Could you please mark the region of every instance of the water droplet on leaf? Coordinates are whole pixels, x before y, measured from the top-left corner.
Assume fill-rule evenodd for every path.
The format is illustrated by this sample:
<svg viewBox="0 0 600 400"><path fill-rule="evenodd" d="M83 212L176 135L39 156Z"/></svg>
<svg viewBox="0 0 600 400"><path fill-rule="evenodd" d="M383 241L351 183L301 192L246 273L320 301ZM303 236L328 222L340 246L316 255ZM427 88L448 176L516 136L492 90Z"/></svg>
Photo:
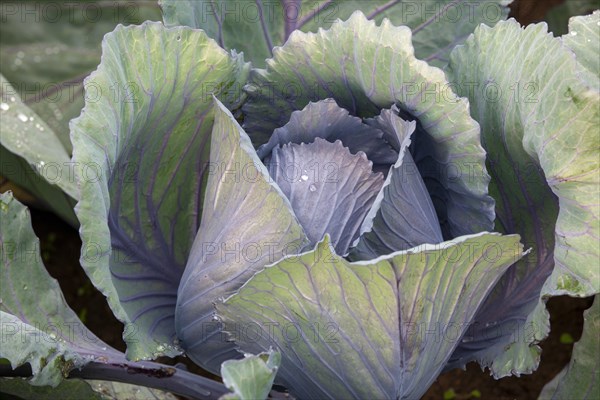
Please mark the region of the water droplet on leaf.
<svg viewBox="0 0 600 400"><path fill-rule="evenodd" d="M26 122L28 121L28 117L25 115L21 113L20 112L17 116L19 120L23 121L21 122Z"/></svg>
<svg viewBox="0 0 600 400"><path fill-rule="evenodd" d="M9 105L6 103L0 103L0 110L1 108L4 112L5 111L9 110Z"/></svg>

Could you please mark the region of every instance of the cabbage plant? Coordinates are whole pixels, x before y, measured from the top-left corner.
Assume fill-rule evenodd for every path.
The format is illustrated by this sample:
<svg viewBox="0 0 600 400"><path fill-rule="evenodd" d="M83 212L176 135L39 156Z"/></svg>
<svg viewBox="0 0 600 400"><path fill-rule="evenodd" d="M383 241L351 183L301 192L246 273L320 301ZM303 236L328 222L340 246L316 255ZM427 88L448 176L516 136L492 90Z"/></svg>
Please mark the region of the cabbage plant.
<svg viewBox="0 0 600 400"><path fill-rule="evenodd" d="M108 347L85 328L65 303L59 289L44 270L26 209L9 194L2 194L2 342L0 356L10 361L12 375L33 375L28 383L99 396L98 380L122 382L103 387L105 395L126 397L132 383L196 398L266 398L274 381L297 398L420 398L442 371L476 361L497 377L534 372L541 356L538 344L550 331L545 302L552 295L591 296L599 293L599 168L600 68L598 61L600 12L571 19L569 34L554 39L544 23L522 27L514 20L504 21L508 10L504 1L474 2L479 8L498 11L496 21L481 13L449 19L450 10L463 10L454 1L435 2L435 14L413 13L397 2L272 2L201 2L164 0L161 5L165 21L118 27L103 38L101 65L85 79L86 107L69 123L74 182L60 178L52 188L77 201L74 211L82 240L81 265L125 327L126 355ZM38 149L30 138L37 132L23 127L37 116L18 97L15 89L3 80L3 151L37 167L69 157L48 125L41 125L54 148ZM582 357L545 390L546 395L560 397L571 384L592 398L600 391L597 377L579 372L596 370L598 361ZM150 360L182 354L223 379L224 385ZM30 389L20 379L2 380L8 391L18 394ZM289 17L289 6L314 7L301 18ZM246 18L227 18L227 5L235 5ZM597 302L585 327L589 331L597 321ZM594 346L593 339L583 336L580 353ZM167 395L149 388L146 397ZM256 10L256 21L242 13ZM31 262L23 258L24 250L34 255ZM334 10L337 20L323 18Z"/></svg>

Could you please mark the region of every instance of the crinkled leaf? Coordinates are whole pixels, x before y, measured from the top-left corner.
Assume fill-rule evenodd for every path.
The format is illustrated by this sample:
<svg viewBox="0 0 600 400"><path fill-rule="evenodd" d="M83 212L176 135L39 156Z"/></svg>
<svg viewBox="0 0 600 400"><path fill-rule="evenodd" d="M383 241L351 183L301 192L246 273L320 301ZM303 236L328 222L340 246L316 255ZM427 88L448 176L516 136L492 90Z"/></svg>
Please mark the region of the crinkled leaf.
<svg viewBox="0 0 600 400"><path fill-rule="evenodd" d="M259 269L280 259L287 254L297 254L307 243L306 236L293 212L289 201L269 176L268 171L258 158L250 140L225 106L215 99L215 117L210 154L210 169L202 218L177 294L177 308L175 316L177 335L188 356L198 364L211 371L218 372L222 362L238 355L233 345L223 340L219 325L213 321L213 302L235 291Z"/></svg>
<svg viewBox="0 0 600 400"><path fill-rule="evenodd" d="M31 365L33 376L30 382L35 385L49 385L56 386L73 368L82 366L91 361L121 353L108 347L82 324L76 315L67 305L57 282L49 276L41 260L39 242L32 229L28 210L8 192L0 195L0 246L2 263L0 273L0 314L2 329L2 346L0 346L0 358L9 359L13 368L26 363Z"/></svg>
<svg viewBox="0 0 600 400"><path fill-rule="evenodd" d="M575 53L577 60L590 74L588 81L590 84L594 84L597 89L600 85L599 81L600 77L600 10L596 10L592 15L576 17L571 18L569 22L569 32L562 37L564 43L568 47Z"/></svg>
<svg viewBox="0 0 600 400"><path fill-rule="evenodd" d="M600 8L600 0L567 0L547 11L544 20L548 23L549 29L556 37L567 33L568 29L569 19L574 16L590 13L594 10Z"/></svg>
<svg viewBox="0 0 600 400"><path fill-rule="evenodd" d="M598 336L600 331L600 305L599 296L596 295L592 307L584 312L584 327L581 339L574 345L572 357L568 366L562 371L550 382L545 386L540 395L539 400L557 400L569 398L587 400L600 399L600 341Z"/></svg>
<svg viewBox="0 0 600 400"><path fill-rule="evenodd" d="M290 144L274 149L268 168L271 176L290 202L293 210L311 243L311 247L323 239L326 233L330 236L333 246L338 254L346 255L352 242L358 238L360 226L370 209L384 182L382 173L373 173L371 163L364 153L353 154L338 140L334 144L318 137L313 143Z"/></svg>
<svg viewBox="0 0 600 400"><path fill-rule="evenodd" d="M508 266L523 255L518 236L482 233L463 237L438 245L427 245L364 262L350 263L335 254L327 238L311 252L289 257L259 272L235 294L223 302L216 304L218 314L230 336L243 351L256 352L274 347L282 353L282 363L277 378L296 395L302 398L419 398L429 387L464 334L477 308Z"/></svg>
<svg viewBox="0 0 600 400"><path fill-rule="evenodd" d="M384 137L384 133L377 128L364 124L360 118L350 116L347 110L339 107L333 99L327 99L313 103L309 102L304 109L292 112L289 120L283 127L275 129L268 142L256 150L261 160L269 157L274 148L290 143L312 143L317 137L332 142L339 140L349 149L352 154L356 154L360 151L364 152L373 163L382 165L395 163L398 157L398 153L390 145Z"/></svg>
<svg viewBox="0 0 600 400"><path fill-rule="evenodd" d="M221 374L224 384L235 393L223 396L222 399L259 400L266 399L270 391L281 361L281 354L270 349L269 352L256 355L246 354L244 359L240 360L229 360L224 362L221 366Z"/></svg>
<svg viewBox="0 0 600 400"><path fill-rule="evenodd" d="M15 89L4 77L0 74L0 115L2 122L0 126L0 151L2 158L0 165L0 173L11 181L30 192L72 225L77 225L77 220L73 210L75 200L78 196L73 169L67 152L56 135L46 123L32 110L24 104Z"/></svg>
<svg viewBox="0 0 600 400"><path fill-rule="evenodd" d="M245 117L244 127L257 144L267 141L275 129L286 124L294 111L303 109L309 102L332 97L339 106L360 117L372 117L395 104L401 109L401 117L408 120L417 119L417 137L412 140L421 144L415 147L415 161L431 195L440 200L434 202L445 239L491 229L493 225L493 201L487 194L488 176L484 166L485 153L480 144L479 126L469 115L468 102L454 94L442 71L416 59L411 42L411 31L406 27L395 27L386 19L379 27L359 12L355 12L348 21L334 23L328 31L321 30L316 34L295 31L283 47L277 49L266 70L256 70L247 88L249 97L243 108Z"/></svg>
<svg viewBox="0 0 600 400"><path fill-rule="evenodd" d="M480 22L492 25L508 16L508 5L512 0L478 0L466 2L462 0L427 0L420 2L409 2L382 0L345 0L341 1L303 0L261 1L246 0L231 2L224 0L209 1L177 0L160 0L166 26L184 25L203 29L224 48L243 51L246 57L259 67L264 67L264 60L271 57L273 47L282 45L294 30L315 32L319 27L328 28L337 19L346 19L356 10L362 10L369 18L378 22L387 17L397 25L406 25L414 30L417 57L439 66L445 64L453 47L462 43Z"/></svg>
<svg viewBox="0 0 600 400"><path fill-rule="evenodd" d="M361 228L361 236L356 247L352 249L351 258L355 260L366 260L376 258L377 256L411 248L426 243L435 244L443 241L440 225L429 194L409 151L410 139L415 129L416 123L404 121L395 114L395 110L384 110L381 115L367 122L387 132L389 136L395 136L394 145L400 155L386 179L383 189L379 194L372 209L367 216Z"/></svg>
<svg viewBox="0 0 600 400"><path fill-rule="evenodd" d="M120 23L129 24L141 23L146 20L160 20L160 13L156 4L148 1L138 2L117 0L113 1L59 2L7 2L2 9L2 23L0 27L0 71L14 86L13 94L21 94L22 99L55 133L69 154L72 148L69 138L69 121L79 115L84 104L83 80L100 62L100 44L104 35ZM126 88L112 86L112 92L93 93L91 97L116 95Z"/></svg>
<svg viewBox="0 0 600 400"><path fill-rule="evenodd" d="M108 94L113 86L127 88L120 97L104 95L94 101L87 102L82 115L71 123L71 137L74 147L74 161L86 166L78 176L82 197L75 210L81 223L82 251L81 262L92 282L106 296L115 315L125 323L125 340L128 346L128 357L135 359L155 357L162 354L173 355L180 352L175 343L174 318L177 290L192 243L199 226L205 180L208 169L210 138L214 116L211 92L217 94L232 108L237 107L240 88L247 76L248 67L240 56L228 54L203 32L182 27L170 29L164 28L161 23L146 23L140 26L120 27L104 37L102 62L96 71L86 79L86 84Z"/></svg>
<svg viewBox="0 0 600 400"><path fill-rule="evenodd" d="M569 50L547 32L545 24L531 25L523 29L513 20L499 23L493 29L481 26L464 46L452 53L449 72L459 93L469 97L472 116L481 123L483 145L488 153L489 170L492 177L490 192L496 199L496 230L507 233L518 233L534 251L509 271L475 317L472 340L458 348L450 365L457 366L476 359L484 366L489 366L496 377L530 372L536 368L539 361L539 349L535 344L546 336L548 331L548 315L540 296L567 294L574 296L587 296L600 292L600 250L598 246L600 213L598 198L600 193L598 152L600 148L598 129L600 122L600 94L586 85L582 69Z"/></svg>

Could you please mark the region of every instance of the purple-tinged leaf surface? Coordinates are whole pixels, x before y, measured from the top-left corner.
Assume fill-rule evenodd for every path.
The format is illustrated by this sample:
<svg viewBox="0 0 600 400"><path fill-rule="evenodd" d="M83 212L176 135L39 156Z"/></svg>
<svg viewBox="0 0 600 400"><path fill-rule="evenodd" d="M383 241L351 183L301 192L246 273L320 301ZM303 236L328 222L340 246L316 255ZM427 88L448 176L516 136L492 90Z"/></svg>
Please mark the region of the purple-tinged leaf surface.
<svg viewBox="0 0 600 400"><path fill-rule="evenodd" d="M417 123L404 121L395 114L394 110L384 110L381 115L367 122L382 129L389 136L394 138L393 142L399 154L398 159L390 170L383 187L362 226L360 239L351 252L351 260L367 260L376 258L380 256L411 248L426 243L435 244L443 241L440 225L429 194L409 151L410 140Z"/></svg>
<svg viewBox="0 0 600 400"><path fill-rule="evenodd" d="M247 88L249 98L243 107L245 128L257 145L266 142L276 129L288 123L294 111L301 110L311 102L330 98L352 115L363 118L373 117L396 104L404 120L417 120L417 131L412 141L422 144L421 150L416 146L414 158L431 196L442 200L433 202L446 239L466 234L493 230L493 199L487 195L488 176L485 166L485 152L481 146L478 123L469 115L468 101L455 95L443 71L415 58L411 30L406 27L395 27L385 19L379 27L359 12L355 12L347 21L334 23L330 29L312 33L294 32L283 46L275 50L273 58L267 61L267 70L254 70ZM289 87L298 88L291 94Z"/></svg>
<svg viewBox="0 0 600 400"><path fill-rule="evenodd" d="M279 260L286 255L299 253L308 243L306 236L295 215L288 200L270 177L266 168L259 159L248 137L224 105L215 99L215 121L213 129L210 157L211 170L208 176L206 195L201 224L193 244L177 294L177 307L175 317L177 336L186 352L193 361L212 372L218 373L222 362L239 355L232 343L225 341L218 324L213 321L214 310L213 303L220 298L230 295L249 279L256 271Z"/></svg>
<svg viewBox="0 0 600 400"><path fill-rule="evenodd" d="M317 137L332 142L340 140L344 146L348 148L352 154L356 154L360 151L364 152L374 164L387 165L394 164L398 157L398 152L392 148L381 130L362 123L361 118L350 116L347 110L339 107L333 99L326 99L315 103L309 103L304 109L292 112L290 119L284 126L275 130L267 143L257 150L259 157L264 160L269 157L274 148L290 143L312 143Z"/></svg>
<svg viewBox="0 0 600 400"><path fill-rule="evenodd" d="M112 311L124 324L128 358L145 359L181 353L176 341L174 319L177 290L200 220L206 175L209 169L210 138L214 116L212 97L213 92L233 108L237 107L240 88L247 76L248 67L240 56L228 54L203 32L183 27L168 29L157 23L146 23L140 26L119 27L104 38L102 61L98 69L85 80L89 91L96 90L97 98L90 92L82 115L71 123L71 137L74 147L74 161L86 166L78 176L82 195L75 211L81 223L82 251L81 262L92 282L108 298Z"/></svg>
<svg viewBox="0 0 600 400"><path fill-rule="evenodd" d="M364 153L353 154L338 140L333 144L324 139L318 138L313 143L289 144L274 149L268 166L270 175L289 200L293 210L310 241L311 247L323 239L326 233L330 236L332 244L338 254L346 255L351 244L358 238L360 226L371 207L384 182L383 175L372 171L373 166Z"/></svg>
<svg viewBox="0 0 600 400"><path fill-rule="evenodd" d="M216 382L169 366L146 362L129 362L124 354L110 347L89 331L75 313L66 303L57 281L50 277L42 262L38 238L34 234L28 209L13 198L12 192L0 193L0 323L2 327L0 334L0 357L10 360L12 369L29 363L32 376L28 381L31 385L56 387L68 377L117 381L106 384L113 393L122 393L123 397L134 398L135 394L131 386L118 382L128 382L148 387L136 393L146 393L146 399L153 395L160 399L169 397L151 388L159 388L192 397L216 398L225 392L225 388ZM3 389L19 390L20 385L2 381ZM106 394L106 390L97 390L97 383L88 382L93 390ZM52 394L52 388L46 388L45 394Z"/></svg>
<svg viewBox="0 0 600 400"><path fill-rule="evenodd" d="M492 177L490 192L496 200L496 229L502 233L520 233L526 246L533 248L533 252L509 270L479 311L471 330L473 335L458 348L451 360L450 367L461 366L473 359L490 368L495 377L531 372L537 368L541 351L536 344L548 335L549 323L544 300L554 295L588 296L600 292L600 250L598 243L600 236L600 162L598 158L600 147L600 93L587 79L589 75L562 41L549 35L546 24L531 25L523 29L513 19L490 28L483 26L452 54L449 72L459 93L469 97L472 116L481 123L482 142L488 153L488 168ZM498 89L493 96L491 87Z"/></svg>

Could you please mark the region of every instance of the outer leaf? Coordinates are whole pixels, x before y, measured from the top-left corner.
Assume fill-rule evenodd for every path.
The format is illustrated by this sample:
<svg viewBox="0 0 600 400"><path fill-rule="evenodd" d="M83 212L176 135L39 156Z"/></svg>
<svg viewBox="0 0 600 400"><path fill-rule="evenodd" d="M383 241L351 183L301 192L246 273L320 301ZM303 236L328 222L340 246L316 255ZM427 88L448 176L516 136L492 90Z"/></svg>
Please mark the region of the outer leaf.
<svg viewBox="0 0 600 400"><path fill-rule="evenodd" d="M365 262L349 263L334 253L327 238L313 251L297 256L291 256L258 273L235 294L215 307L227 330L243 351L255 351L273 346L282 353L282 365L277 377L298 396L305 398L381 398L412 399L419 398L434 380L467 328L477 308L508 266L523 255L518 236L501 236L497 234L482 233L463 237L436 246L428 245Z"/></svg>
<svg viewBox="0 0 600 400"><path fill-rule="evenodd" d="M69 155L72 149L69 137L69 121L79 115L84 104L83 80L100 62L100 44L104 35L120 23L129 24L141 23L146 20L160 20L160 14L157 5L149 1L134 2L121 0L109 1L42 2L38 1L6 2L2 9L2 23L0 27L0 71L14 86L11 95L20 94L23 100L56 134ZM127 91L124 87L113 86L111 95ZM92 88L90 100L103 95L109 95L109 91L99 94Z"/></svg>
<svg viewBox="0 0 600 400"><path fill-rule="evenodd" d="M379 22L386 17L398 25L406 25L414 30L417 57L439 66L445 64L452 48L463 41L481 22L491 25L507 17L509 0L479 0L467 2L463 0L427 0L420 2L405 2L393 0L346 0L342 1L302 0L259 1L245 0L230 2L223 0L161 0L165 24L169 26L184 25L203 29L223 47L243 51L246 57L259 67L264 67L264 60L273 56L272 47L282 45L294 30L310 31L315 32L319 27L328 28L337 19L346 19L356 10L362 10L369 18Z"/></svg>
<svg viewBox="0 0 600 400"><path fill-rule="evenodd" d="M280 259L285 255L298 253L308 242L287 198L270 178L265 166L260 162L248 137L224 105L215 99L215 123L213 128L210 161L212 169L208 177L205 202L208 206L203 209L201 224L195 239L177 294L177 308L175 316L175 325L178 337L190 358L208 370L218 372L222 362L238 355L232 344L223 340L219 325L213 322L213 302L235 291L259 269Z"/></svg>
<svg viewBox="0 0 600 400"><path fill-rule="evenodd" d="M33 373L32 384L56 386L71 369L82 366L103 356L107 357L119 354L116 350L109 348L84 326L73 311L66 304L58 283L49 276L41 261L39 242L32 229L28 210L8 193L0 194L0 245L2 263L0 285L0 315L2 327L2 346L0 346L0 358L8 358L13 368L29 362Z"/></svg>
<svg viewBox="0 0 600 400"><path fill-rule="evenodd" d="M492 229L493 201L487 194L488 176L484 166L485 154L480 144L479 126L469 115L467 101L454 95L442 71L416 59L411 42L411 31L406 27L393 27L387 19L379 26L357 11L347 22L335 22L329 31L320 30L317 34L295 32L282 48L277 49L266 70L256 71L248 88L249 98L243 109L245 116L244 125L248 133L258 143L266 142L275 129L286 124L293 112L304 108L309 102L331 97L354 116L372 117L395 104L401 109L403 119L416 120L419 146L415 146L415 161L430 193L440 200L434 202L445 239Z"/></svg>
<svg viewBox="0 0 600 400"><path fill-rule="evenodd" d="M0 173L18 185L28 190L51 208L63 218L73 225L77 225L77 220L73 211L75 200L78 196L73 170L69 155L56 135L44 121L22 102L19 96L9 82L0 73L0 114L2 121L0 128L0 151L2 155L2 161L0 165Z"/></svg>
<svg viewBox="0 0 600 400"><path fill-rule="evenodd" d="M582 78L584 72L569 50L547 33L545 24L531 25L523 29L512 19L491 29L482 25L466 43L452 54L449 72L459 93L469 97L472 116L482 124L482 142L488 153L489 170L492 176L490 192L496 198L497 230L508 233L519 233L534 252L510 270L478 313L473 328L473 336L457 349L452 366L476 359L484 366L489 366L496 377L531 372L539 362L539 349L535 344L546 336L548 329L548 316L540 297L563 294L587 296L600 292L600 272L596 267L599 263L600 212L598 197L600 193L598 152L600 148L600 138L597 133L600 122L600 97L598 91L590 89Z"/></svg>
<svg viewBox="0 0 600 400"><path fill-rule="evenodd" d="M221 375L226 386L234 392L234 394L222 396L228 399L253 400L261 400L267 398L272 386L281 361L281 357L280 353L271 350L267 353L262 353L258 355L254 355L246 354L244 359L240 360L229 360L224 362L221 367Z"/></svg>
<svg viewBox="0 0 600 400"><path fill-rule="evenodd" d="M600 41L600 10L596 10L592 15L571 18L569 22L569 33L562 37L565 44L568 47L575 53L578 62L590 72L589 84L594 84L597 89L600 85L599 81L600 75L600 59L599 55Z"/></svg>
<svg viewBox="0 0 600 400"><path fill-rule="evenodd" d="M112 85L129 88L125 97L103 96L87 103L82 115L71 123L71 136L74 146L74 161L86 166L78 177L82 194L75 211L81 223L82 251L81 263L95 286L107 296L112 310L125 325L128 357L135 359L156 357L162 354L173 355L180 352L175 342L174 312L178 286L195 235L199 226L204 184L208 168L209 145L214 116L211 93L215 93L233 108L237 107L239 88L246 78L248 70L241 57L228 54L202 32L182 27L167 30L159 23L146 23L141 26L119 27L104 38L102 61L98 69L86 79L86 84L108 94Z"/></svg>
<svg viewBox="0 0 600 400"><path fill-rule="evenodd" d="M99 379L124 380L139 385L173 391L187 397L203 397L212 398L225 392L225 388L216 382L173 367L147 362L128 362L124 354L110 347L90 332L67 305L57 282L49 276L41 261L39 242L31 227L29 211L8 193L0 194L0 258L2 262L0 270L0 323L2 327L0 334L0 359L8 359L13 369L25 363L30 364L33 376L28 382L34 385L49 385L55 387L67 376ZM155 390L132 391L130 385L114 383L102 385L104 389L131 396L144 392L148 397L160 394ZM18 390L17 384L9 387Z"/></svg>
<svg viewBox="0 0 600 400"><path fill-rule="evenodd" d="M572 358L568 366L561 372L549 383L544 388L538 400L554 400L571 398L575 398L585 400L600 399L600 341L598 337L600 330L600 305L599 296L597 295L591 308L584 312L584 328L582 336L579 342L574 345Z"/></svg>

